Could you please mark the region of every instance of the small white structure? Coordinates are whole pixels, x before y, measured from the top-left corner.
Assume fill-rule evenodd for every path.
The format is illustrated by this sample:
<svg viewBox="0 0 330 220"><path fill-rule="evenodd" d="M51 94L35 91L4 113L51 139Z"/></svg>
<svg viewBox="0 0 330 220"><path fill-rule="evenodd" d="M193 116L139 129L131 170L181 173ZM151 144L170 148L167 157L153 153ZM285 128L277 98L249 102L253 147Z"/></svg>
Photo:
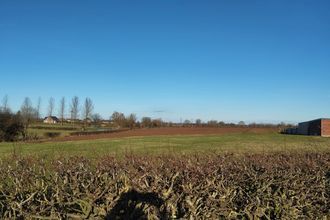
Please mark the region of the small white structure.
<svg viewBox="0 0 330 220"><path fill-rule="evenodd" d="M49 117L45 117L43 121L44 123L51 124L56 124L60 122L60 121L57 117L53 116L47 116Z"/></svg>

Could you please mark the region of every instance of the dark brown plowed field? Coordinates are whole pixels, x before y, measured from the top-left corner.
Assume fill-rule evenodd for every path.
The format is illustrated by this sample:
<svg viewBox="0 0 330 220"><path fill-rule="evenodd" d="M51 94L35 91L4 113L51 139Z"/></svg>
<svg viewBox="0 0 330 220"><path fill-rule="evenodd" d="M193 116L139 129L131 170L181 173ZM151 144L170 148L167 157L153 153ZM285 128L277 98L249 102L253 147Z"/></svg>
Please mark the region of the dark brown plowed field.
<svg viewBox="0 0 330 220"><path fill-rule="evenodd" d="M150 136L174 135L216 135L236 133L265 133L278 131L273 128L235 128L237 127L229 128L198 128L176 127L169 127L167 128L148 128L128 130L119 132L104 134L85 135L79 136L74 136L59 138L55 139L55 141L64 141L87 140L96 139L113 138L133 137Z"/></svg>

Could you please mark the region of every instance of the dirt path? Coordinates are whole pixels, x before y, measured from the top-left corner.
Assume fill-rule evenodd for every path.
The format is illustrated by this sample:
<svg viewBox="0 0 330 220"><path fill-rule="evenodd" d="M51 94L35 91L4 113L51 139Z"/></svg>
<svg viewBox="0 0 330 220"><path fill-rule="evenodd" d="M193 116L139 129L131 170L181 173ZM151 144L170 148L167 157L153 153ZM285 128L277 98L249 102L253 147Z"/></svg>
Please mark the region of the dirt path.
<svg viewBox="0 0 330 220"><path fill-rule="evenodd" d="M264 133L273 132L277 130L273 128L234 128L236 127L230 128L198 128L176 127L170 127L166 128L150 128L136 129L118 132L113 133L101 134L87 135L77 136L73 136L57 138L52 141L66 141L89 140L98 139L113 138L133 137L150 136L173 135L216 135L247 132L248 133Z"/></svg>

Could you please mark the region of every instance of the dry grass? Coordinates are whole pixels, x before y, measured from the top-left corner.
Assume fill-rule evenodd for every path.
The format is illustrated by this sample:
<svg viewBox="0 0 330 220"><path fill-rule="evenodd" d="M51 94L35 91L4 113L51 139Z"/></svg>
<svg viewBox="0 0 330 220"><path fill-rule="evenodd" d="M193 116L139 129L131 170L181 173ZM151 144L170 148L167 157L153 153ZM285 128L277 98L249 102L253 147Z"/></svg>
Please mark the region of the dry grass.
<svg viewBox="0 0 330 220"><path fill-rule="evenodd" d="M5 158L0 161L0 218L52 219L69 218L82 219L86 218L95 219L166 219L170 218L229 219L325 219L330 217L330 153L313 153L287 154L275 153L266 155L256 154L236 156L231 154L213 155L209 154L199 155L190 154L186 156L170 155L147 156L139 155L126 155L122 157L105 156L96 160L90 160L84 157L69 157L62 159L44 160L38 157Z"/></svg>

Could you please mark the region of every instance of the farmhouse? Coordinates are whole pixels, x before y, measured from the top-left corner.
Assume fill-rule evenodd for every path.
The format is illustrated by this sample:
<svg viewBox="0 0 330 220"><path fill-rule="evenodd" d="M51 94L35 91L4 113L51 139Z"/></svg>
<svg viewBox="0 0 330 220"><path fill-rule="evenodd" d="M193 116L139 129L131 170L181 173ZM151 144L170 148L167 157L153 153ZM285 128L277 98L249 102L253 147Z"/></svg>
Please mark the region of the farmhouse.
<svg viewBox="0 0 330 220"><path fill-rule="evenodd" d="M317 136L330 137L330 119L322 118L314 120L300 123L299 123L297 128L296 130L297 134L306 135L312 135Z"/></svg>
<svg viewBox="0 0 330 220"><path fill-rule="evenodd" d="M60 122L60 121L57 117L53 116L47 116L49 117L45 117L43 121L44 123L51 124L56 124Z"/></svg>

